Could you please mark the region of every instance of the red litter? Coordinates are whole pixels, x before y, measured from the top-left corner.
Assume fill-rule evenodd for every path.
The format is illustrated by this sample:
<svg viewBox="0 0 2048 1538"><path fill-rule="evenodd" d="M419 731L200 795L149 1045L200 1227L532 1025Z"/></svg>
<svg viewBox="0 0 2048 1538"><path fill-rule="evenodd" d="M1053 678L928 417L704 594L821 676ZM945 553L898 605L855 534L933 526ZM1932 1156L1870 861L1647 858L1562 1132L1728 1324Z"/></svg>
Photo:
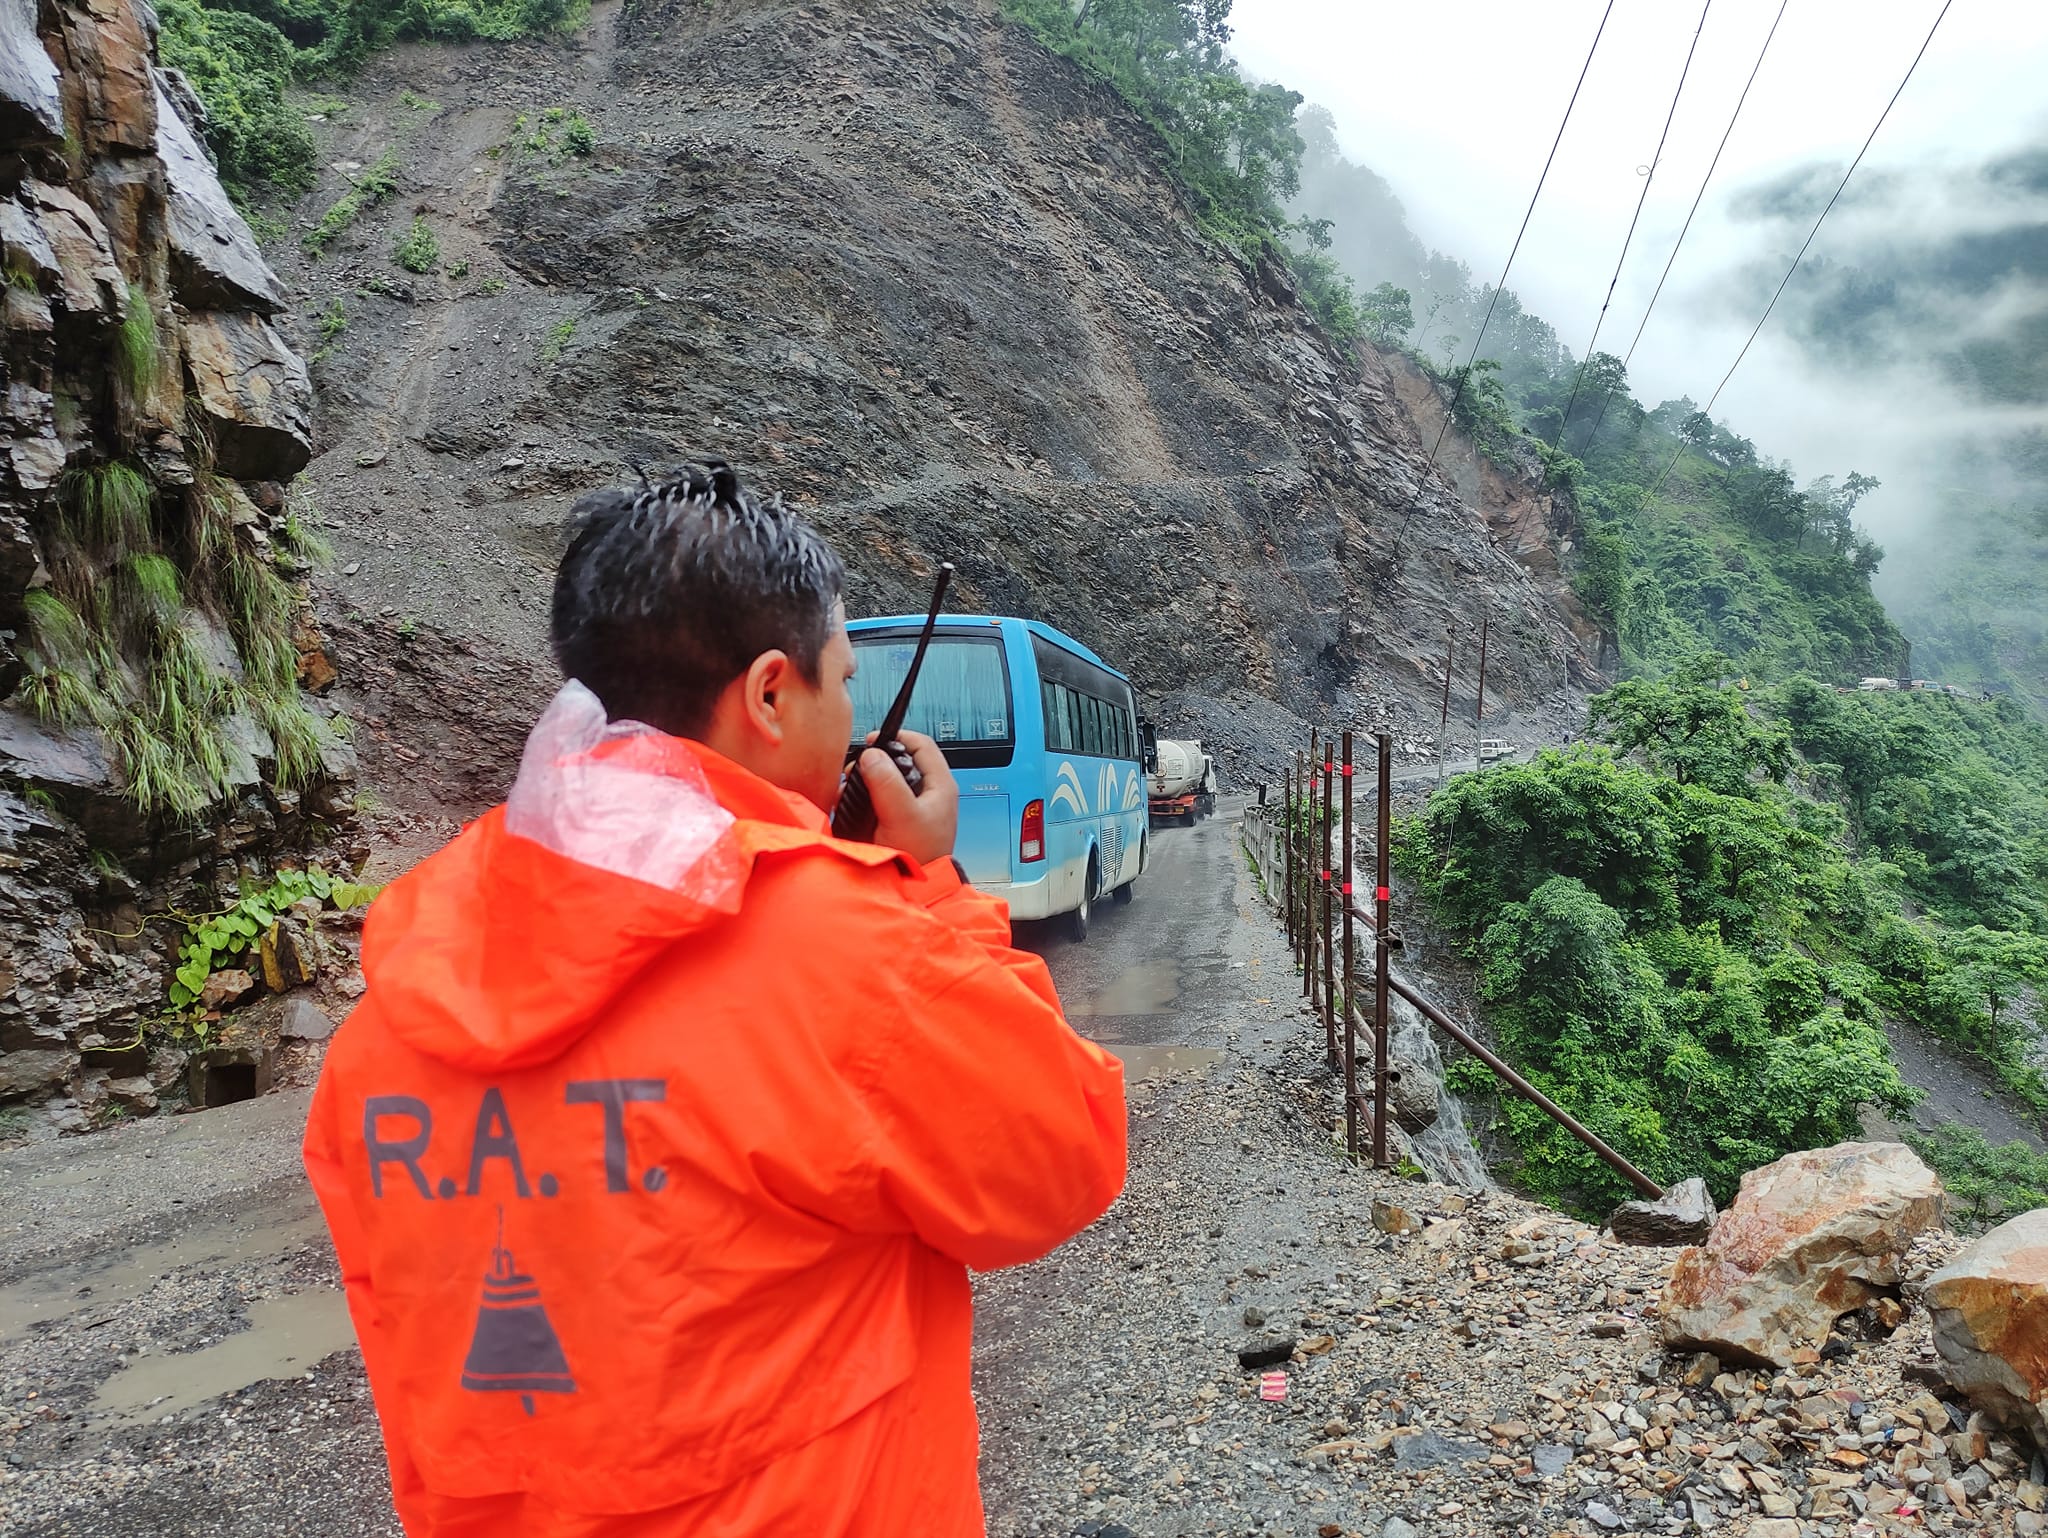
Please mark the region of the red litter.
<svg viewBox="0 0 2048 1538"><path fill-rule="evenodd" d="M1260 1380L1259 1397L1264 1401L1281 1401L1286 1397L1288 1382L1287 1374L1283 1371L1273 1371L1261 1374Z"/></svg>

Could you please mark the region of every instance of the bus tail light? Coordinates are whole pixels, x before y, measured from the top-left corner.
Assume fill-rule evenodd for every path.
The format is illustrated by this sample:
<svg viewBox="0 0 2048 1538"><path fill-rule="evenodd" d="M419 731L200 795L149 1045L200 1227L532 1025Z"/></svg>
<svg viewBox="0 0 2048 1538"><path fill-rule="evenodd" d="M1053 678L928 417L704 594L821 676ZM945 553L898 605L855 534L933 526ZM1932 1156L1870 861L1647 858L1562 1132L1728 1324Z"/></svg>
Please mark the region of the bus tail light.
<svg viewBox="0 0 2048 1538"><path fill-rule="evenodd" d="M1022 815L1019 849L1020 864L1042 861L1045 856L1044 833L1044 800L1032 800L1025 806Z"/></svg>

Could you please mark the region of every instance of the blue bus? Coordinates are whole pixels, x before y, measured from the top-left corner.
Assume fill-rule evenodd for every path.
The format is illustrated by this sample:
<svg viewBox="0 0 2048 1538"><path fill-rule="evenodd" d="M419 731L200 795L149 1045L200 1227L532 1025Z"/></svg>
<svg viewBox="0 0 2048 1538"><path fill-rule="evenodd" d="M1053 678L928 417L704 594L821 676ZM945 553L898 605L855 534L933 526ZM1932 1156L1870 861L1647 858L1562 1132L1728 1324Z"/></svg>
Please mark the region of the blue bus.
<svg viewBox="0 0 2048 1538"><path fill-rule="evenodd" d="M1085 937L1095 905L1105 897L1127 902L1148 858L1148 810L1140 723L1130 682L1086 647L1044 623L1015 618L941 615L912 699L905 725L938 741L960 786L958 858L974 886L1006 900L1015 919L1063 917L1073 939ZM924 615L851 620L846 627L859 664L852 684L857 742L876 729L909 668Z"/></svg>

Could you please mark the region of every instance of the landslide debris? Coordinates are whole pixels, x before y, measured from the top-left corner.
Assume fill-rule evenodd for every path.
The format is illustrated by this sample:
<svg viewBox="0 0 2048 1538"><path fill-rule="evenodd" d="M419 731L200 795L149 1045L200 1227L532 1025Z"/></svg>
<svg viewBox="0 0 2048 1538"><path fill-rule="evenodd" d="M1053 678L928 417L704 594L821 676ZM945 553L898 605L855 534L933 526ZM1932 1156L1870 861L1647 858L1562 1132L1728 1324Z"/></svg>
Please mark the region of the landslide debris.
<svg viewBox="0 0 2048 1538"><path fill-rule="evenodd" d="M329 174L291 213L294 238L275 249L306 316L323 316L314 480L345 564L321 589L323 614L460 640L543 686L547 573L574 493L712 449L809 509L850 556L856 614L916 604L938 559L957 562L962 607L1044 616L1134 672L1165 729L1196 722L1240 778L1271 771L1272 706L1434 731L1445 625L1491 618L1488 699L1532 736L1557 737L1568 696L1592 679L1571 619L1439 474L1387 367L1368 347L1343 356L1317 331L1278 269L1245 265L1199 233L1154 137L1113 92L1003 19L995 3L600 5L572 39L391 50L350 86L348 110L317 126ZM415 730L385 695L365 702L422 759L511 760L450 724ZM315 260L298 244L373 166L391 168L395 194L358 210ZM385 763L373 733L370 771L403 805L446 806L443 790ZM438 269L410 274L390 254L421 220L439 247ZM1569 513L1526 487L1523 533L1563 526ZM577 120L589 127L588 154L567 142ZM1456 695L1473 693L1469 654Z"/></svg>

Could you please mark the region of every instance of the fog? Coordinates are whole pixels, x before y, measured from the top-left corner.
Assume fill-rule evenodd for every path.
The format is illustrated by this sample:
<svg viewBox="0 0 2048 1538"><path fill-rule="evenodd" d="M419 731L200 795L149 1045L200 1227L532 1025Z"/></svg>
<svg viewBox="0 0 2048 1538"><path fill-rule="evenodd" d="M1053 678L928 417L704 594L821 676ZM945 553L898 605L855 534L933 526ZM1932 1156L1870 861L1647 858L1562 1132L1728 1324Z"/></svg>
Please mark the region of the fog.
<svg viewBox="0 0 2048 1538"><path fill-rule="evenodd" d="M2048 8L2033 0L1957 0L1771 320L1715 406L1715 415L1770 456L1790 461L1798 482L1857 469L1883 482L1857 515L1895 553L1919 546L1960 487L2037 506L2048 498L2048 250ZM1330 111L1341 152L1382 176L1420 242L1466 262L1479 283L1498 279L1606 0L1441 0L1427 7L1373 0L1237 0L1235 53L1248 73L1284 83ZM1927 35L1941 0L1791 0L1630 369L1633 392L1647 405L1686 394L1703 404L1730 366L1789 262ZM1693 0L1618 0L1507 285L1583 355L1701 14ZM1624 353L1769 29L1779 0L1715 0L1598 346ZM1894 558L1878 584L1894 595L1911 572ZM1375 220L1370 198L1360 198L1359 224Z"/></svg>

